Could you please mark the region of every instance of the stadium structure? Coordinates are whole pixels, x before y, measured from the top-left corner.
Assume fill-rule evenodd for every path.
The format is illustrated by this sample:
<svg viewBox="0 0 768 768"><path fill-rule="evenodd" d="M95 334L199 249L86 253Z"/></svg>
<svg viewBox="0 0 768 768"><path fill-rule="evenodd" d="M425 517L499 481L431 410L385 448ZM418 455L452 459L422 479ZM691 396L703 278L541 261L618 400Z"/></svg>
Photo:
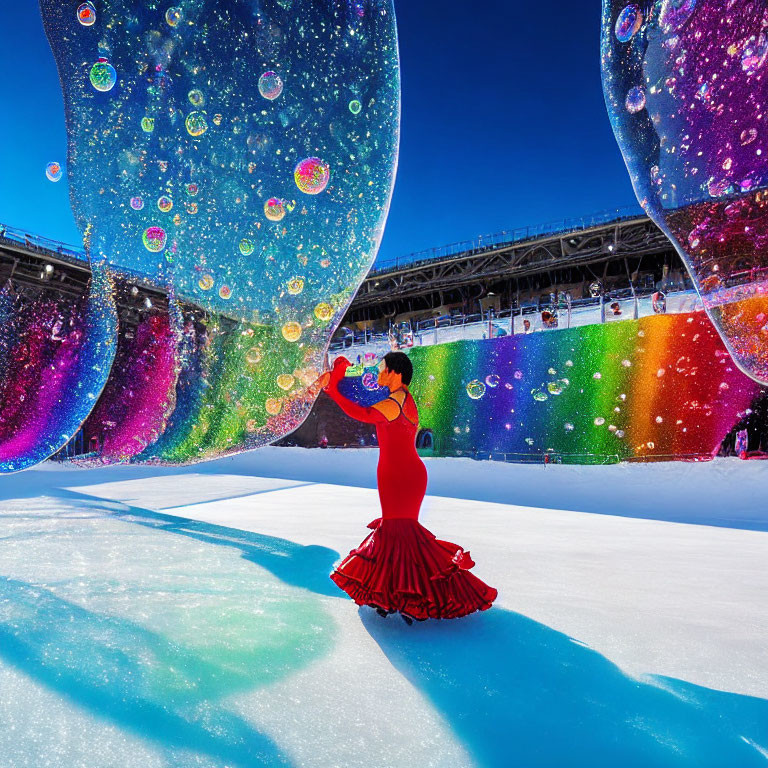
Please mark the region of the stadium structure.
<svg viewBox="0 0 768 768"><path fill-rule="evenodd" d="M504 232L377 263L362 285L331 344L330 356L344 354L355 360L394 349L563 329L636 318L660 312L689 312L702 309L695 291L675 248L649 218L633 208ZM6 226L0 226L0 280L14 295L36 299L47 296L79 297L85 295L91 270L82 250ZM345 418L323 394L307 422L282 443L293 445L352 446L371 444L375 439L371 429ZM131 275L118 273L115 278L121 335L130 338L140 322L152 313L168 313L168 297L162 290ZM762 400L725 438L724 451L732 450L736 433L747 428L753 448L768 449L766 409ZM86 452L92 436L79 433L61 454L66 457ZM203 309L187 303L184 311L203 314Z"/></svg>

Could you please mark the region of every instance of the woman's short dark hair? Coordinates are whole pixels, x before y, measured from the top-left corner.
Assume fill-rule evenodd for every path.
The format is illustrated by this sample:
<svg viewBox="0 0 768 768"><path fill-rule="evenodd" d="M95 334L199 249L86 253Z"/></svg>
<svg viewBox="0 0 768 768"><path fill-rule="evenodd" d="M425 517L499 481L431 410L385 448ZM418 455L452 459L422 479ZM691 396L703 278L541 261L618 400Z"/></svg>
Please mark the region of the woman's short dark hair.
<svg viewBox="0 0 768 768"><path fill-rule="evenodd" d="M392 352L385 355L384 360L387 369L392 372L400 374L404 385L409 385L413 377L413 366L408 356L402 352Z"/></svg>

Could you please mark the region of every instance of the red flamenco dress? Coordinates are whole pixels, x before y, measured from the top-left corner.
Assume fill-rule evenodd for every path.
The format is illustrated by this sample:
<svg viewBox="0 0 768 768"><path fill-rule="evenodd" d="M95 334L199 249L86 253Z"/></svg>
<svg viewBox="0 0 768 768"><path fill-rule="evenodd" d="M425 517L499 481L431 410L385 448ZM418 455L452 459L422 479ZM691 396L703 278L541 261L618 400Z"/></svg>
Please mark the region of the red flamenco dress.
<svg viewBox="0 0 768 768"><path fill-rule="evenodd" d="M409 619L456 618L490 608L497 596L497 590L488 586L469 571L474 565L469 553L456 544L438 539L418 522L419 511L426 492L427 471L415 448L419 413L412 395L404 388L405 398L402 402L395 397L390 398L399 406L399 415L391 421L377 408L363 407L344 397L337 388L347 366L337 365L325 390L346 414L357 420L376 425L380 452L377 474L382 516L368 525L373 532L334 569L331 579L359 605L373 606L382 614L399 612Z"/></svg>

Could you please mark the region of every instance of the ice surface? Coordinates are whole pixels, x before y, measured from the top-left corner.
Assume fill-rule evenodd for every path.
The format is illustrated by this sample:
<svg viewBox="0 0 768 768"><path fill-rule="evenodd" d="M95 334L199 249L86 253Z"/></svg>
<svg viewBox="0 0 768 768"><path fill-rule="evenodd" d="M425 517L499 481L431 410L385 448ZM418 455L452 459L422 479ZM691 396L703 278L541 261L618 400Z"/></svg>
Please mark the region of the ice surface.
<svg viewBox="0 0 768 768"><path fill-rule="evenodd" d="M521 467L445 459L429 460L431 486L422 521L434 531L471 549L478 575L501 589L498 605L490 612L460 621L407 626L357 609L326 577L334 560L363 539L366 523L379 513L374 489L376 451L345 452L273 448L188 469L120 467L78 471L49 466L5 479L0 494L0 766L318 766L678 766L764 765L768 739L768 598L768 513L760 500L768 466L757 462L605 467Z"/></svg>

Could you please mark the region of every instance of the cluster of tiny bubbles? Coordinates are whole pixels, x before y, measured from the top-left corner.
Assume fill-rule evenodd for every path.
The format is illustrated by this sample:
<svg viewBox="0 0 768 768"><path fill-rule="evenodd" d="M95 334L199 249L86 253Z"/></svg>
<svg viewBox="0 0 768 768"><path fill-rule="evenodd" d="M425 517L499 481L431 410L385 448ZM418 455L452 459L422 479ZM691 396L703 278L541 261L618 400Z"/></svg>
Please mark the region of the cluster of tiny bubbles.
<svg viewBox="0 0 768 768"><path fill-rule="evenodd" d="M258 83L258 89L261 96L270 101L278 99L283 94L284 85L281 77L275 71L266 71L260 77Z"/></svg>
<svg viewBox="0 0 768 768"><path fill-rule="evenodd" d="M285 217L286 211L285 202L278 198L269 198L264 205L264 211L267 219L274 222L279 222Z"/></svg>
<svg viewBox="0 0 768 768"><path fill-rule="evenodd" d="M168 9L165 15L166 21L169 26L173 28L177 27L180 22L182 21L183 15L181 8L175 6Z"/></svg>
<svg viewBox="0 0 768 768"><path fill-rule="evenodd" d="M564 428L566 432L573 432L575 428L573 423L569 422L564 423Z"/></svg>
<svg viewBox="0 0 768 768"><path fill-rule="evenodd" d="M513 375L514 379L517 380L522 380L523 378L523 372L520 370L516 370Z"/></svg>
<svg viewBox="0 0 768 768"><path fill-rule="evenodd" d="M469 382L466 387L466 392L470 399L475 400L479 400L486 394L486 385L482 382L476 379Z"/></svg>
<svg viewBox="0 0 768 768"><path fill-rule="evenodd" d="M352 114L355 115L359 115L362 109L362 105L360 101L356 99L349 102L349 109Z"/></svg>
<svg viewBox="0 0 768 768"><path fill-rule="evenodd" d="M92 2L85 2L80 5L77 10L77 19L80 24L86 27L92 26L96 21L96 10Z"/></svg>
<svg viewBox="0 0 768 768"><path fill-rule="evenodd" d="M499 386L500 382L500 377L495 374L491 374L486 377L485 382L488 388L495 388Z"/></svg>
<svg viewBox="0 0 768 768"><path fill-rule="evenodd" d="M113 89L117 81L117 74L115 68L108 62L107 58L101 57L96 61L91 68L89 76L93 88L101 92L108 92Z"/></svg>
<svg viewBox="0 0 768 768"><path fill-rule="evenodd" d="M303 160L298 163L294 171L294 177L297 187L304 193L310 195L317 195L325 191L330 179L330 169L329 165L319 158L312 157Z"/></svg>
<svg viewBox="0 0 768 768"><path fill-rule="evenodd" d="M135 196L130 199L130 207L135 211L139 211L143 210L144 206L144 199L138 196Z"/></svg>
<svg viewBox="0 0 768 768"><path fill-rule="evenodd" d="M146 249L153 253L159 253L166 247L167 237L165 230L158 226L152 226L145 230L143 237L143 242Z"/></svg>
<svg viewBox="0 0 768 768"><path fill-rule="evenodd" d="M245 238L240 241L238 246L241 254L246 257L252 255L255 249L253 241L247 238Z"/></svg>
<svg viewBox="0 0 768 768"><path fill-rule="evenodd" d="M62 167L60 163L54 161L47 164L45 173L48 180L55 183L60 181L63 175L63 171Z"/></svg>

